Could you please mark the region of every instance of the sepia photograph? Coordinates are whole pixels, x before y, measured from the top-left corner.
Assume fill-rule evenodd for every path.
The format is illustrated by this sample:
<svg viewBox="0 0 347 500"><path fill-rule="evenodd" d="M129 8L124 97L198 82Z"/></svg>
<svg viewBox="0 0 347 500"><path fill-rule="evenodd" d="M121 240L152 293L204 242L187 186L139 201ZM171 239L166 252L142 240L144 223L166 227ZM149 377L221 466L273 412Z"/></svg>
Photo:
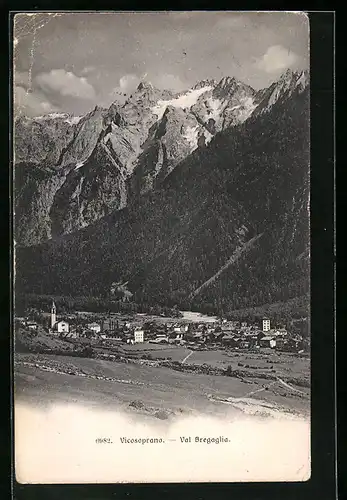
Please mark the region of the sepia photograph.
<svg viewBox="0 0 347 500"><path fill-rule="evenodd" d="M310 184L310 107L309 20L306 12L198 11L116 12L24 12L13 15L13 86L14 422L15 476L18 483L29 484L304 482L311 477Z"/></svg>

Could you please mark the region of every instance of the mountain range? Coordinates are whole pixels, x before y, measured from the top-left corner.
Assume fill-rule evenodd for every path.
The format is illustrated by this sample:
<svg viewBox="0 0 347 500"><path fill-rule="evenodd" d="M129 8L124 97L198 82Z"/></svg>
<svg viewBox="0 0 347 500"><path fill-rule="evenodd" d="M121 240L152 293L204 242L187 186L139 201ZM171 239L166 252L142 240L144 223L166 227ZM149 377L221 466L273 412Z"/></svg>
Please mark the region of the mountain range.
<svg viewBox="0 0 347 500"><path fill-rule="evenodd" d="M309 199L309 76L307 72L288 71L268 88L257 91L234 78L226 77L220 81L204 80L185 92L176 94L154 88L149 82L142 82L124 104L114 102L108 109L96 107L82 118L58 113L34 118L18 117L14 123L16 276L21 287L27 292L71 295L106 294L113 282L126 283L135 300L172 305L229 309L288 299L308 293L309 239L308 205Z"/></svg>

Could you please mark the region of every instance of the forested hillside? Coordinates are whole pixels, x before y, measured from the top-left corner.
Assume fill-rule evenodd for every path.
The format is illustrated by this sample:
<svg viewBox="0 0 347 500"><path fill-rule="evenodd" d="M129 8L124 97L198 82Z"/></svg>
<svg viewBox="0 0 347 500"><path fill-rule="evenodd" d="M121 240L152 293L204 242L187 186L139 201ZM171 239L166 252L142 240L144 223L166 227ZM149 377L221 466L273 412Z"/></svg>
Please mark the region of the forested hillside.
<svg viewBox="0 0 347 500"><path fill-rule="evenodd" d="M144 194L133 203L104 217L82 230L58 237L35 247L19 248L17 252L17 282L22 291L60 295L107 295L112 282L127 281L129 290L134 293L134 301L174 305L185 309L193 307L224 311L254 305L282 301L303 295L308 292L309 254L308 196L309 190L309 155L308 86L306 90L296 88L288 98L276 101L267 112L252 116L243 123L217 133L208 145L200 146L176 166L157 188ZM222 269L232 256L258 235L255 244L251 245L213 281L198 294L192 293Z"/></svg>

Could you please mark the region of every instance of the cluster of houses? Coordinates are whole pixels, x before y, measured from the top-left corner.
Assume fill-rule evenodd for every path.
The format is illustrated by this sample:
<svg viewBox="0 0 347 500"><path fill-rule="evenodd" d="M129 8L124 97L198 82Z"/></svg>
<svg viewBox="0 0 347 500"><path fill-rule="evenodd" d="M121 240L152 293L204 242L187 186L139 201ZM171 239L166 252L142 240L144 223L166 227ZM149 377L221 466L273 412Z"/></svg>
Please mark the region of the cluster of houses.
<svg viewBox="0 0 347 500"><path fill-rule="evenodd" d="M67 319L62 319L58 320L56 306L53 301L52 304L49 321L48 333L52 335L67 338L92 337L93 335L101 333L101 325L95 322L90 323L82 326L83 325L70 324ZM23 317L15 317L16 321L23 327L34 332L39 330L42 326L39 322Z"/></svg>
<svg viewBox="0 0 347 500"><path fill-rule="evenodd" d="M301 339L294 339L290 336L285 328L272 328L268 318L263 318L261 326L250 324L246 322L232 321L220 321L213 323L166 324L166 332L162 331L158 332L158 326L154 332L146 332L146 341L151 342L162 342L173 343L211 347L225 346L242 349L266 347L271 348L286 348L291 349L297 347Z"/></svg>
<svg viewBox="0 0 347 500"><path fill-rule="evenodd" d="M167 322L144 321L131 319L122 321L109 318L100 322L87 323L82 326L75 322L70 325L67 319L58 320L56 307L53 301L51 309L48 333L65 338L92 338L107 341L125 342L129 344L150 343L157 343L185 345L210 348L225 346L237 349L260 348L273 348L285 350L296 350L303 339L289 335L285 327L277 328L272 326L269 318L263 318L260 324L248 324L247 322L220 320L211 323ZM31 330L37 329L39 325L33 321L27 321L25 326Z"/></svg>

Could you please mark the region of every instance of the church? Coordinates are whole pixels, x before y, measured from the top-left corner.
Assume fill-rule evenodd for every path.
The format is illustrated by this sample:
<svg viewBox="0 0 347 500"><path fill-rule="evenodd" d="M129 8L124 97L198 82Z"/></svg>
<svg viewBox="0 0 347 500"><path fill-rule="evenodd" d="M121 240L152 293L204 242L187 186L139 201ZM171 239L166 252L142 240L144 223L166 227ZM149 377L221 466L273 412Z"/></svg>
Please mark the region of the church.
<svg viewBox="0 0 347 500"><path fill-rule="evenodd" d="M69 323L65 321L57 321L56 307L54 301L52 301L51 314L50 329L51 333L56 334L65 333L69 333Z"/></svg>

